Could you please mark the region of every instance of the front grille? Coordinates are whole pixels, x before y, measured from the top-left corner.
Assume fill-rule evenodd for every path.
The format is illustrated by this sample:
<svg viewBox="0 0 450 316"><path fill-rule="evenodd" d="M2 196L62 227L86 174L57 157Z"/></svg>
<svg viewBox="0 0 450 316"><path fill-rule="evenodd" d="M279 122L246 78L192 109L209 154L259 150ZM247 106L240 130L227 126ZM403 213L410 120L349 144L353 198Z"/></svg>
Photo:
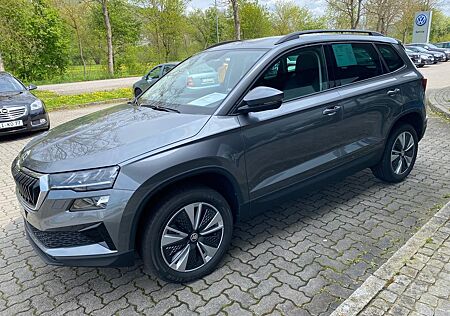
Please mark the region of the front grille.
<svg viewBox="0 0 450 316"><path fill-rule="evenodd" d="M15 107L9 107L0 109L0 121L6 121L13 120L20 117L24 116L26 112L26 107L22 106L17 106Z"/></svg>
<svg viewBox="0 0 450 316"><path fill-rule="evenodd" d="M17 189L18 192L25 202L34 207L36 206L40 192L40 188L39 179L33 177L25 173L20 170L19 171L15 165L12 170L12 174L14 179L16 183Z"/></svg>
<svg viewBox="0 0 450 316"><path fill-rule="evenodd" d="M104 225L101 224L94 228L81 231L42 231L36 228L27 222L26 222L32 234L47 248L57 248L76 247L89 245L104 242L110 249L115 250L115 247Z"/></svg>

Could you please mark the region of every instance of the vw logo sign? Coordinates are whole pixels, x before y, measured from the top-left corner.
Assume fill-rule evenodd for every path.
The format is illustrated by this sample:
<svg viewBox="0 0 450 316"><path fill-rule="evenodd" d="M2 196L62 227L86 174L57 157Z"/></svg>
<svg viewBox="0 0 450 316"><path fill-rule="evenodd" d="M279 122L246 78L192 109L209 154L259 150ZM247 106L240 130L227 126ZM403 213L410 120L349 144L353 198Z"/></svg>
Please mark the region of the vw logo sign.
<svg viewBox="0 0 450 316"><path fill-rule="evenodd" d="M427 16L424 14L420 14L416 17L416 21L415 21L418 26L422 26L426 24L427 20Z"/></svg>

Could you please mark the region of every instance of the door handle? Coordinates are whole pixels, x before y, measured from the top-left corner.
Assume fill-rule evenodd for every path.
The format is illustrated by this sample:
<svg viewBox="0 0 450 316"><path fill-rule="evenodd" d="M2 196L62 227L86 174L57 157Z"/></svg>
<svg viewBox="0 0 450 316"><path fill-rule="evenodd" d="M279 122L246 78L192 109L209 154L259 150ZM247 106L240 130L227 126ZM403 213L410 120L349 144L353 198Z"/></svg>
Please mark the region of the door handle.
<svg viewBox="0 0 450 316"><path fill-rule="evenodd" d="M323 111L323 115L330 115L328 116L335 115L341 108L341 106L333 106L335 107L327 108Z"/></svg>
<svg viewBox="0 0 450 316"><path fill-rule="evenodd" d="M397 89L387 91L387 95L392 96L393 96L400 92L400 89L399 88L395 88Z"/></svg>

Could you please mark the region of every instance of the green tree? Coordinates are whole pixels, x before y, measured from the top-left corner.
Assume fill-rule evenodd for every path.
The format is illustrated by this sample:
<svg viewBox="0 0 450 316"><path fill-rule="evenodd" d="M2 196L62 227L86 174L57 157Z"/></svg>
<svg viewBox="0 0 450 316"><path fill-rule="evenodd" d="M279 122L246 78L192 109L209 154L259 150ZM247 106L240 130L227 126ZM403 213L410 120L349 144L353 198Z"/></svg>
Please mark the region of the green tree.
<svg viewBox="0 0 450 316"><path fill-rule="evenodd" d="M279 1L275 3L274 10L272 14L272 21L273 29L276 35L280 35L290 33L296 31L306 30L311 29L320 29L325 27L325 22L324 18L315 18L307 8L301 7L297 5L292 1Z"/></svg>
<svg viewBox="0 0 450 316"><path fill-rule="evenodd" d="M326 0L328 4L329 16L333 18L334 24L338 26L338 27L355 29L359 27L361 20L363 16L364 6L365 0Z"/></svg>
<svg viewBox="0 0 450 316"><path fill-rule="evenodd" d="M49 78L64 71L68 63L68 41L66 36L67 32L65 25L55 9L50 4L48 0L34 0L30 1L20 0L1 0L0 5L0 48L7 68L23 79L30 80Z"/></svg>
<svg viewBox="0 0 450 316"><path fill-rule="evenodd" d="M223 11L217 10L213 7L210 7L203 11L199 9L192 11L187 17L190 28L190 37L196 42L200 44L199 49L204 49L213 44L217 42L217 39L222 40L226 39L225 29L227 28L227 17ZM216 34L216 15L218 15L218 34Z"/></svg>
<svg viewBox="0 0 450 316"><path fill-rule="evenodd" d="M270 20L270 14L267 8L259 4L257 0L255 1L244 1L240 3L241 28L242 38L245 39L259 38L271 35L272 31Z"/></svg>
<svg viewBox="0 0 450 316"><path fill-rule="evenodd" d="M437 9L433 9L430 36L430 41L435 42L450 41L450 17L443 14L443 12Z"/></svg>
<svg viewBox="0 0 450 316"><path fill-rule="evenodd" d="M150 40L157 49L158 55L158 61L163 61L176 60L179 56L180 47L184 40L185 31L187 28L186 17L184 14L186 8L186 4L184 0L144 0L141 5L144 6L143 12L145 23L145 30L150 36Z"/></svg>
<svg viewBox="0 0 450 316"><path fill-rule="evenodd" d="M67 24L74 32L71 37L71 44L76 47L77 53L77 57L79 57L79 60L83 66L83 76L86 80L86 69L85 46L87 41L87 32L88 34L87 25L86 13L90 8L88 2L84 1L74 0L53 0L53 4L58 11L60 15L64 20Z"/></svg>

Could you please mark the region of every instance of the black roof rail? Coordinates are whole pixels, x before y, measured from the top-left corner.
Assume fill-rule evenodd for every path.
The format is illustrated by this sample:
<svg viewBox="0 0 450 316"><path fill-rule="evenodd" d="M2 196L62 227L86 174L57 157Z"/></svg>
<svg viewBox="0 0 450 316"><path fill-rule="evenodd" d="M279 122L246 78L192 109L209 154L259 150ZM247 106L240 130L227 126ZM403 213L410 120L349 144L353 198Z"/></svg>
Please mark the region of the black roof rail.
<svg viewBox="0 0 450 316"><path fill-rule="evenodd" d="M226 44L235 42L239 42L241 40L229 40L227 41L223 41L212 45L207 47L206 49L208 49L219 46Z"/></svg>
<svg viewBox="0 0 450 316"><path fill-rule="evenodd" d="M384 35L378 32L365 30L349 29L338 29L334 30L310 30L294 32L284 36L275 43L275 45L276 45L292 40L297 39L302 35L312 34L325 33L354 33L367 34L371 36L384 36Z"/></svg>

